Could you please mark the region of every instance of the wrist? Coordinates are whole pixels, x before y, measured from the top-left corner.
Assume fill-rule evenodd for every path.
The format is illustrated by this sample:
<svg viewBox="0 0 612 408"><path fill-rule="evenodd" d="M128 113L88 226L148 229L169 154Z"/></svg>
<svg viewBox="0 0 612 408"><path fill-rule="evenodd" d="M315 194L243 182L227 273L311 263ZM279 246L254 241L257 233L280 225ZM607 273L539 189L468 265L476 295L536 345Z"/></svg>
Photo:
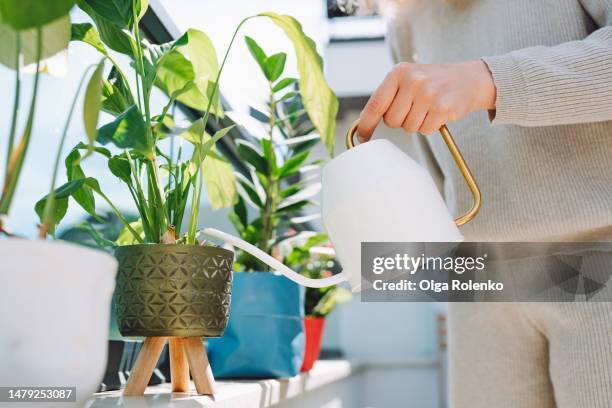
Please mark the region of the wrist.
<svg viewBox="0 0 612 408"><path fill-rule="evenodd" d="M492 74L485 62L481 60L477 60L472 62L474 73L474 77L476 84L475 88L476 92L476 110L494 110L496 106L496 88Z"/></svg>

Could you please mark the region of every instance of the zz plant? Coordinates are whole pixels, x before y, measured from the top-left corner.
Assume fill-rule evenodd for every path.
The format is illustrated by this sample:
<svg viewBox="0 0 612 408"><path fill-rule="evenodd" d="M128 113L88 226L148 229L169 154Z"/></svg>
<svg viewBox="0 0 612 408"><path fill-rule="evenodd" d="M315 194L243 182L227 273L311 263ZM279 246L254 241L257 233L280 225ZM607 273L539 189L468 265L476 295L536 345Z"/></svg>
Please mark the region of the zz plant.
<svg viewBox="0 0 612 408"><path fill-rule="evenodd" d="M291 236L285 232L308 219L299 216L301 211L310 205L316 204L311 199L318 191L319 183L311 183L303 176L310 171L316 170L320 162L309 160L311 149L319 142L321 138L312 122L312 115L305 104L303 91L294 87L300 80L284 75L287 54L280 52L268 56L255 40L248 36L244 38L252 56L259 66L269 86L268 111L264 115L266 120L267 136L262 138L255 144L242 140L238 143L237 151L240 158L249 165L250 173L246 176L240 173L236 174L238 185L239 197L230 214L230 219L242 238L270 255L278 256L277 246L284 240ZM244 252L240 252L235 263L235 269L249 271L267 271L269 267L254 257ZM249 218L247 206L254 208L257 215ZM333 139L325 139L331 155L333 147Z"/></svg>
<svg viewBox="0 0 612 408"><path fill-rule="evenodd" d="M236 185L231 165L215 150L215 143L229 132L231 126L208 133L210 114L220 118L223 114L218 88L221 72L238 31L247 20L265 16L282 29L294 45L300 72L309 74L298 81L305 107L316 127L331 147L338 104L334 94L323 79L322 64L313 41L304 34L299 23L291 17L270 13L249 17L240 22L220 65L213 45L207 35L191 28L177 40L161 45L152 44L142 37L138 23L147 10L147 0L78 0L77 4L95 23L72 24L72 41L81 41L95 48L112 65L108 76L100 81L101 98L96 99L97 85L91 85L91 107L83 117L90 145L80 144L75 146L65 160L68 182L37 203L36 210L45 223L44 208L52 195L60 205L49 225L50 232L61 221L69 196L92 216L97 217L95 197L103 198L124 224L132 243L178 243L196 244L200 204L205 184L209 200L215 209L236 203ZM100 155L107 160L109 171L125 184L134 202L140 218L137 223L129 223L101 188L98 180L86 176L81 164L82 160L92 154ZM201 117L185 127L176 126L170 109L176 101L202 113ZM192 152L188 154L181 148L174 154L164 150L162 140L179 137L190 143ZM158 112L152 112L150 98L153 87L157 87L169 97L168 103ZM114 53L126 54L132 61L133 86L113 57ZM110 122L97 129L97 107L115 118ZM186 233L180 233L184 220L187 224Z"/></svg>

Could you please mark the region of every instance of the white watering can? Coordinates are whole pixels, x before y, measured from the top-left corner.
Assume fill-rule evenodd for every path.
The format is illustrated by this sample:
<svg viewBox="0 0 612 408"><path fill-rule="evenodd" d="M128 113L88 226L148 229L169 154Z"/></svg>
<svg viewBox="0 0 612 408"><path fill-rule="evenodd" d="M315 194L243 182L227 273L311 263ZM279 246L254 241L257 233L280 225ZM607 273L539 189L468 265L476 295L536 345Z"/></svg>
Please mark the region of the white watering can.
<svg viewBox="0 0 612 408"><path fill-rule="evenodd" d="M263 251L241 239L214 229L203 229L202 234L231 244L251 254L290 279L307 287L327 287L347 280L355 293L361 289L361 242L460 242L464 239L458 228L471 220L480 211L481 193L472 174L446 126L440 127L440 132L473 195L474 204L466 214L454 220L429 173L416 162L388 140L375 140L355 147L353 139L359 122L355 122L346 135L347 151L336 157L324 167L322 179L322 220L343 268L342 272L331 277L316 279L309 278L297 273Z"/></svg>

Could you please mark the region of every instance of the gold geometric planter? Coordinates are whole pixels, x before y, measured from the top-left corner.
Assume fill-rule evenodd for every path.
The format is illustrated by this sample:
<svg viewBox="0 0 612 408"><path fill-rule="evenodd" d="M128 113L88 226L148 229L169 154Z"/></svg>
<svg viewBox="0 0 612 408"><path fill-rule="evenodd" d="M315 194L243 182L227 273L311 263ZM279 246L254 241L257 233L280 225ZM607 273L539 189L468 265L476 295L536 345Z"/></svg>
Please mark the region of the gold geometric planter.
<svg viewBox="0 0 612 408"><path fill-rule="evenodd" d="M221 337L228 322L231 294L233 253L223 248L191 245L159 244L144 244L119 247L114 251L119 264L115 293L119 331L124 336L144 336Z"/></svg>

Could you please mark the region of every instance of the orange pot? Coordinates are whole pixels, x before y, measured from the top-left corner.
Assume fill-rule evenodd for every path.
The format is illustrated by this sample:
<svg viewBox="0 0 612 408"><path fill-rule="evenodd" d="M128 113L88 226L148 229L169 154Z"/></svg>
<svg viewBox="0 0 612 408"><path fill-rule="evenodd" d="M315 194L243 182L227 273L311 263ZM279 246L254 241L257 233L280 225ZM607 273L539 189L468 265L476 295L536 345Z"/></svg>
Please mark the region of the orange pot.
<svg viewBox="0 0 612 408"><path fill-rule="evenodd" d="M325 319L322 317L313 317L307 316L304 320L304 324L306 337L305 344L305 350L303 363L301 368L301 372L306 372L312 369L314 363L318 360L320 353L321 343L323 332Z"/></svg>

